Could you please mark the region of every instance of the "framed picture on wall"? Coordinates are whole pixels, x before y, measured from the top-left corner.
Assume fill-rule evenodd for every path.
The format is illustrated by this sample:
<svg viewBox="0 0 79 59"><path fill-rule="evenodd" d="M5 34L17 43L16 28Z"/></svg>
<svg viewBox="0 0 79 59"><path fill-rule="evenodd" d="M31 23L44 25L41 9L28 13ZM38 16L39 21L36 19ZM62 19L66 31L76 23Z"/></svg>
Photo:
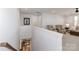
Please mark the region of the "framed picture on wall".
<svg viewBox="0 0 79 59"><path fill-rule="evenodd" d="M24 25L30 25L30 18L24 18Z"/></svg>

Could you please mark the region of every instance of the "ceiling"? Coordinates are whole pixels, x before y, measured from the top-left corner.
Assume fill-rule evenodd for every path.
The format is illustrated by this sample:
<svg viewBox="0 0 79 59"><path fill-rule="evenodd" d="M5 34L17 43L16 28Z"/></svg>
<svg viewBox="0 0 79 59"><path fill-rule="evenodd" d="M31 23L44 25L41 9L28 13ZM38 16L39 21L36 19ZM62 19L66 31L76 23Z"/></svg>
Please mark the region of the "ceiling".
<svg viewBox="0 0 79 59"><path fill-rule="evenodd" d="M75 8L20 8L20 12L23 13L31 14L32 12L32 14L35 13L48 13L61 15L71 15L75 14Z"/></svg>

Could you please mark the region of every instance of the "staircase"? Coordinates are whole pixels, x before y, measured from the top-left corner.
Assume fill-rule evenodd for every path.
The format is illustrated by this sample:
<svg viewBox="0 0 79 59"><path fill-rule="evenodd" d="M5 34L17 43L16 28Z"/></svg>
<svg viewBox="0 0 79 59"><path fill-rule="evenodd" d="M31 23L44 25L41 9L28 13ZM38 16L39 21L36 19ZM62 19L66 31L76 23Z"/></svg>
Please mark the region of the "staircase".
<svg viewBox="0 0 79 59"><path fill-rule="evenodd" d="M2 42L1 44L0 42L0 47L3 52L3 50L4 48L6 52L8 50L11 51L19 51L16 49L8 43L6 42ZM20 51L31 51L31 41L29 40L24 40L22 43L22 45Z"/></svg>
<svg viewBox="0 0 79 59"><path fill-rule="evenodd" d="M2 42L1 44L0 42L0 47L3 48L5 47L6 48L10 50L11 51L19 51L13 47L8 43L6 42Z"/></svg>
<svg viewBox="0 0 79 59"><path fill-rule="evenodd" d="M21 47L20 51L31 51L31 40L25 40L21 43Z"/></svg>

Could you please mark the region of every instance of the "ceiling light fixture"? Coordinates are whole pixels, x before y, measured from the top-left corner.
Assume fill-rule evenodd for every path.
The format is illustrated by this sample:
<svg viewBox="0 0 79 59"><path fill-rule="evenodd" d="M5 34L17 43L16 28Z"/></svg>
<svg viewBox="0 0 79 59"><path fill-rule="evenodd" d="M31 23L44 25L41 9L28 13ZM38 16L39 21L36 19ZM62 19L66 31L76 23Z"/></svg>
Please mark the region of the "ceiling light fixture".
<svg viewBox="0 0 79 59"><path fill-rule="evenodd" d="M78 13L79 11L77 7L75 12Z"/></svg>

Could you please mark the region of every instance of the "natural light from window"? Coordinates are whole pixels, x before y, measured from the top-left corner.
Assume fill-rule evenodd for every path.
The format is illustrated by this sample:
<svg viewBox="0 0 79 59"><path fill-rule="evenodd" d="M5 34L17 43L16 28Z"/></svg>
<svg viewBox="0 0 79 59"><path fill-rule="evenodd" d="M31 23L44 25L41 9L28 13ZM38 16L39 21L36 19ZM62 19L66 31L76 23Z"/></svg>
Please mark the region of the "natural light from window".
<svg viewBox="0 0 79 59"><path fill-rule="evenodd" d="M75 30L78 23L78 16L75 16L74 19L74 28Z"/></svg>

